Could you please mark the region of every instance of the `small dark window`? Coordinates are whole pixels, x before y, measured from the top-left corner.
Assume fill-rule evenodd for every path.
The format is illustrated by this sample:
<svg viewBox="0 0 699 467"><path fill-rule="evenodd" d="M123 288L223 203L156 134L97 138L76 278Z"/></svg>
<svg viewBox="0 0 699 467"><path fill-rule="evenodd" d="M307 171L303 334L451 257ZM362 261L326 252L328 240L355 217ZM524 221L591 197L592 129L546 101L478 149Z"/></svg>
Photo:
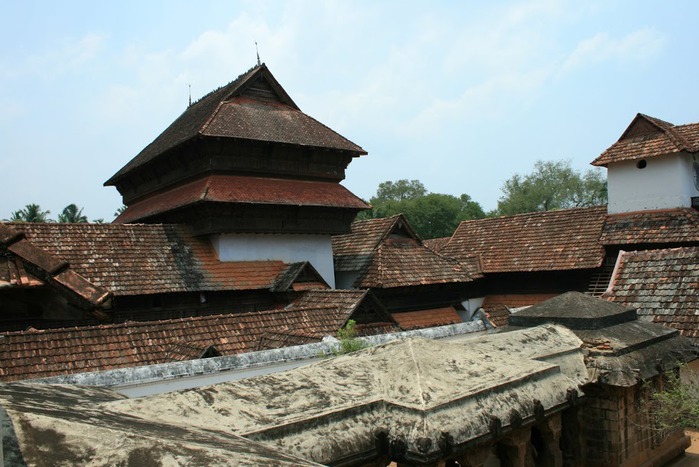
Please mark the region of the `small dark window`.
<svg viewBox="0 0 699 467"><path fill-rule="evenodd" d="M636 164L636 167L640 169L646 168L647 164L646 160L642 159L643 160L639 160Z"/></svg>

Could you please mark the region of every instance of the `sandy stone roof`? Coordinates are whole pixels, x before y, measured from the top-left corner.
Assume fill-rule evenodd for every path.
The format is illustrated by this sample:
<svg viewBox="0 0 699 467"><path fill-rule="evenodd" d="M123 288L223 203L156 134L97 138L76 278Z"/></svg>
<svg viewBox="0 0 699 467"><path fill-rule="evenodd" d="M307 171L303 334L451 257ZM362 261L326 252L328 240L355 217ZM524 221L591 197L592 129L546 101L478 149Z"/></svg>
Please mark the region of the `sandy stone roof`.
<svg viewBox="0 0 699 467"><path fill-rule="evenodd" d="M184 417L177 425L169 425L150 420L148 416L132 416L110 409L110 405L118 402L123 396L105 389L70 386L27 384L0 385L0 400L5 411L2 417L11 419L14 427L11 437L4 438L3 453L5 464L14 466L75 465L95 467L125 465L166 465L226 467L233 465L262 465L316 467L321 465L300 458L283 454L279 449L223 432L215 427L197 428L190 426Z"/></svg>
<svg viewBox="0 0 699 467"><path fill-rule="evenodd" d="M615 386L628 387L636 385L658 374L660 369L677 367L680 363L692 361L699 356L699 347L682 337L677 330L638 320L636 310L627 306L597 298L578 292L568 292L520 311L509 317L509 324L513 327L518 328L551 323L565 326L570 329L582 340L587 352L586 361L591 381Z"/></svg>
<svg viewBox="0 0 699 467"><path fill-rule="evenodd" d="M604 296L609 300L633 308L637 308L639 315L644 316L655 322L679 330L684 336L699 339L699 247L686 247L669 249L626 252L621 251L609 291Z"/></svg>
<svg viewBox="0 0 699 467"><path fill-rule="evenodd" d="M492 438L493 423L506 429L514 421L532 422L538 416L567 407L578 393L578 387L587 381L579 339L562 327L545 326L537 328L470 339L459 344L416 339L398 341L284 372L168 394L128 400L119 399L108 392L38 386L39 396L23 390L23 386L0 386L0 396L16 428L20 450L41 459L31 440L49 426L60 435L52 438L51 450L69 455L75 463L92 458L100 460L123 457L141 437L162 430L168 433L160 449L178 456L205 432L216 442L223 433L228 440L217 445L215 456L221 451L248 452L238 441L242 438L271 447L281 456L293 456L319 463L375 458L377 451L376 433L383 433L389 446L401 446L400 455L408 462L430 462L444 455L441 449L460 448L469 443ZM133 432L127 443L115 442L114 432ZM39 416L35 400L44 396L48 403ZM176 436L183 441L179 444L169 444Z"/></svg>

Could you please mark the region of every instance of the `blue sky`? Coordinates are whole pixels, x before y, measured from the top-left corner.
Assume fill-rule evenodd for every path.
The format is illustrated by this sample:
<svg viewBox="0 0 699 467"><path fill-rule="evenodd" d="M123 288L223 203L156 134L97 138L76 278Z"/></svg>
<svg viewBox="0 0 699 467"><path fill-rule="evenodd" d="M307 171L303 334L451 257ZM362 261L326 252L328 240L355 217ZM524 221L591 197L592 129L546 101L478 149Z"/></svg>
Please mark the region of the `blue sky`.
<svg viewBox="0 0 699 467"><path fill-rule="evenodd" d="M570 159L576 169L587 170L589 162L617 139L638 111L678 124L699 121L699 99L696 20L699 15L698 1L580 1L535 0L518 2L304 1L199 2L179 1L0 1L0 39L4 45L0 53L0 220L28 203L38 203L54 217L70 202L83 206L88 217L110 220L122 201L114 188L101 185L168 126L186 107L190 83L194 100L230 81L255 64L255 40L262 59L302 110L366 149L370 154L351 163L344 185L361 197L369 199L381 181L405 178L421 180L431 192L468 194L487 210L495 208L502 183L514 173L529 173L536 160Z"/></svg>

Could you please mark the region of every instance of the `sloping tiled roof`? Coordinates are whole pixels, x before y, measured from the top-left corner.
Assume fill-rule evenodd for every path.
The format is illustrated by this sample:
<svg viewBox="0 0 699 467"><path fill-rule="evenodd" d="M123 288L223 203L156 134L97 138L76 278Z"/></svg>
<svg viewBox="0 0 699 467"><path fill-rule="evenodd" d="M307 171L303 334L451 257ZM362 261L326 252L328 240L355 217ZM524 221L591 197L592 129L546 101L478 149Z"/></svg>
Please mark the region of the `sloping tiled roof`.
<svg viewBox="0 0 699 467"><path fill-rule="evenodd" d="M263 348L270 348L270 337L277 335L295 335L302 331L305 341L318 341L327 335L335 335L338 329L344 325L349 317L347 312L337 307L308 307L283 310L273 310L147 322L129 322L111 325L15 332L5 333L0 338L0 361L5 362L0 368L0 380L8 381L46 377L56 375L121 368L160 363L186 358L182 351L183 341L191 349L203 352L212 346L220 356L259 350L261 340L266 339Z"/></svg>
<svg viewBox="0 0 699 467"><path fill-rule="evenodd" d="M352 319L357 323L356 330L361 335L396 332L401 330L391 316L369 290L351 290L327 289L325 290L310 290L304 292L289 305L285 308L291 310L299 308L323 307L336 309L347 317L347 320ZM340 327L345 325L344 321Z"/></svg>
<svg viewBox="0 0 699 467"><path fill-rule="evenodd" d="M401 328L408 330L442 326L461 323L463 321L453 307L443 307L445 308L430 309L407 312L399 312L391 314Z"/></svg>
<svg viewBox="0 0 699 467"><path fill-rule="evenodd" d="M449 243L441 250L441 254L464 262L478 256L483 273L547 271L596 268L601 265L604 257L604 250L599 241L606 214L606 206L531 213L512 216L463 221L456 230Z"/></svg>
<svg viewBox="0 0 699 467"><path fill-rule="evenodd" d="M368 295L370 291L364 290L345 290L333 289L331 290L312 290L304 292L290 304L287 308L299 308L325 306L338 307L349 313L353 312L356 308Z"/></svg>
<svg viewBox="0 0 699 467"><path fill-rule="evenodd" d="M350 151L358 155L367 154L362 148L300 111L269 71L264 64L254 68L240 76L232 82L210 93L189 107L162 133L133 159L104 184L112 185L120 178L132 170L155 159L161 154L199 135L273 142ZM245 92L254 84L261 81L271 88L276 99L255 99L252 94Z"/></svg>
<svg viewBox="0 0 699 467"><path fill-rule="evenodd" d="M37 245L26 238L25 232L35 224L30 223L14 224L0 224L0 282L6 275L7 283L13 285L36 285L37 279L55 289L70 302L84 309L93 309L102 307L107 305L112 295L109 290L93 283L77 272L75 268L63 258Z"/></svg>
<svg viewBox="0 0 699 467"><path fill-rule="evenodd" d="M46 283L30 273L27 272L23 265L23 261L13 255L6 255L4 256L0 256L0 288L5 286L22 287L27 287L44 286Z"/></svg>
<svg viewBox="0 0 699 467"><path fill-rule="evenodd" d="M351 208L361 210L371 207L340 184L330 182L227 175L211 175L151 197L131 205L115 219L114 223L132 223L171 210L200 203L210 202L329 207Z"/></svg>
<svg viewBox="0 0 699 467"><path fill-rule="evenodd" d="M630 308L637 308L639 315L650 317L654 322L672 327L681 331L685 337L699 338L699 247L678 248L627 252L621 252L618 260L618 264L608 292L602 297Z"/></svg>
<svg viewBox="0 0 699 467"><path fill-rule="evenodd" d="M476 277L481 277L477 270L469 270L455 260L444 257L421 245L416 239L394 239L388 238L379 246L365 272L357 279L355 286L365 288L388 288L435 284L470 282Z"/></svg>
<svg viewBox="0 0 699 467"><path fill-rule="evenodd" d="M332 236L332 244L335 267L336 271L353 271L362 269L372 257L374 251L385 237L389 234L393 227L402 218L401 214L389 217L354 221L351 226L352 232L348 234Z"/></svg>
<svg viewBox="0 0 699 467"><path fill-rule="evenodd" d="M699 123L676 126L670 123L651 117L642 114L638 114L618 141L606 150L592 162L592 165L601 166L606 166L610 163L614 163L629 160L645 159L683 151L694 153L699 152Z"/></svg>
<svg viewBox="0 0 699 467"><path fill-rule="evenodd" d="M423 245L431 250L436 252L440 252L446 245L450 241L451 237L441 237L443 238L438 238L423 240Z"/></svg>
<svg viewBox="0 0 699 467"><path fill-rule="evenodd" d="M195 238L184 226L160 224L98 224L28 223L21 226L32 244L70 263L73 269L93 283L118 295L133 295L157 293L234 290L261 290L275 287L278 278L285 278L284 274L292 265L277 261L220 262L207 239Z"/></svg>
<svg viewBox="0 0 699 467"><path fill-rule="evenodd" d="M654 211L637 212L609 215L605 221L601 237L601 244L608 245L653 244L660 244L694 242L699 242L699 211L691 208L679 208L673 209Z"/></svg>

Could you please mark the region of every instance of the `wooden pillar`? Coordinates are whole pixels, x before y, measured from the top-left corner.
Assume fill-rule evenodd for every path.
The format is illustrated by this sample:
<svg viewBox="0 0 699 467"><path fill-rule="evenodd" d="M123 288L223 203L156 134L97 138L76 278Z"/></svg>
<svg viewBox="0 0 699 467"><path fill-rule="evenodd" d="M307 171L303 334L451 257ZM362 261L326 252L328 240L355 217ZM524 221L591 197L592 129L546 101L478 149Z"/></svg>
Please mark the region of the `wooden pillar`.
<svg viewBox="0 0 699 467"><path fill-rule="evenodd" d="M470 450L459 459L456 460L463 466L466 467L482 467L491 454L492 452L492 445L487 445L474 448Z"/></svg>
<svg viewBox="0 0 699 467"><path fill-rule="evenodd" d="M496 453L501 462L501 466L516 467L527 467L527 455L529 450L530 438L530 429L523 428L512 433L500 440L496 446Z"/></svg>
<svg viewBox="0 0 699 467"><path fill-rule="evenodd" d="M562 467L562 453L560 447L560 441L562 425L560 412L552 416L536 427L541 434L544 445L542 451L538 453L536 464L545 467Z"/></svg>

